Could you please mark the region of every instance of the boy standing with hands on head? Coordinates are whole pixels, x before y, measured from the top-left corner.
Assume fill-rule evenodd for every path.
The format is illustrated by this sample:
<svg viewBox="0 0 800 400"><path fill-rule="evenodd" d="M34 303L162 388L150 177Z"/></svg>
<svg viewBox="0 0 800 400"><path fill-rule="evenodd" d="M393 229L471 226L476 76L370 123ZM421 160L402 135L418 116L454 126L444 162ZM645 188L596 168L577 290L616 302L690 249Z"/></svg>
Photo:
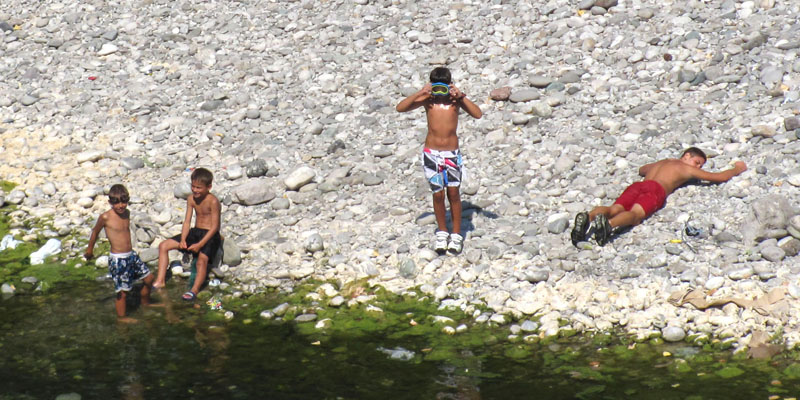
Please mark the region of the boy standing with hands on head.
<svg viewBox="0 0 800 400"><path fill-rule="evenodd" d="M126 299L134 281L143 278L144 285L141 290L141 302L145 305L150 305L150 295L151 287L154 278L147 267L132 248L130 229L130 212L127 208L129 200L129 194L124 185L116 184L110 188L108 196L111 209L101 214L92 230L88 245L84 257L88 260L94 258L93 250L100 231L104 229L110 244L109 271L115 286L116 295L115 308L120 322L136 322L136 320L126 317Z"/></svg>
<svg viewBox="0 0 800 400"><path fill-rule="evenodd" d="M192 288L181 296L184 300L193 301L206 279L209 260L213 258L221 245L220 228L221 203L210 191L214 177L211 172L204 168L198 168L191 173L191 187L192 195L188 197L186 212L181 234L175 236L162 242L159 247L158 276L153 286L159 288L164 287L169 258L168 251L178 249L183 252L194 253L197 257L197 275ZM191 227L193 213L195 217L195 227Z"/></svg>
<svg viewBox="0 0 800 400"><path fill-rule="evenodd" d="M465 96L466 95L453 85L450 70L444 67L437 67L430 74L430 82L423 86L420 90L401 101L395 108L400 112L407 112L423 106L426 113L428 129L422 156L424 174L433 192L433 206L438 228L435 234L434 249L440 254L447 252L454 254L462 252L463 238L461 234L461 203L459 189L461 183L462 161L457 134L458 116L461 109L474 118L478 119L482 117L482 110ZM446 219L445 190L450 204L452 221L452 234L447 230Z"/></svg>

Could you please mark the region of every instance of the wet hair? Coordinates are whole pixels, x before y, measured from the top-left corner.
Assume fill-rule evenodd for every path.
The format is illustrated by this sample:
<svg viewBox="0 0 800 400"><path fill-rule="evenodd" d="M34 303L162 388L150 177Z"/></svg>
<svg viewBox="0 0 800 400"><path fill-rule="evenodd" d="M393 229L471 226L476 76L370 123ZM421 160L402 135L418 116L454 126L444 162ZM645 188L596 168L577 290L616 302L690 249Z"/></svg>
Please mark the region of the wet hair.
<svg viewBox="0 0 800 400"><path fill-rule="evenodd" d="M451 73L449 69L445 67L437 67L431 71L430 76L430 82L439 82L447 84L451 84L452 80Z"/></svg>
<svg viewBox="0 0 800 400"><path fill-rule="evenodd" d="M687 154L691 154L693 156L698 156L702 158L703 158L704 162L707 161L707 157L705 153L703 151L696 147L692 147L685 149L681 156L682 157Z"/></svg>
<svg viewBox="0 0 800 400"><path fill-rule="evenodd" d="M119 197L129 197L129 193L125 186L121 184L113 184L109 190L108 195L108 196Z"/></svg>
<svg viewBox="0 0 800 400"><path fill-rule="evenodd" d="M210 186L213 181L213 177L212 173L208 170L204 168L197 168L192 172L191 177L192 182L198 181L206 186Z"/></svg>

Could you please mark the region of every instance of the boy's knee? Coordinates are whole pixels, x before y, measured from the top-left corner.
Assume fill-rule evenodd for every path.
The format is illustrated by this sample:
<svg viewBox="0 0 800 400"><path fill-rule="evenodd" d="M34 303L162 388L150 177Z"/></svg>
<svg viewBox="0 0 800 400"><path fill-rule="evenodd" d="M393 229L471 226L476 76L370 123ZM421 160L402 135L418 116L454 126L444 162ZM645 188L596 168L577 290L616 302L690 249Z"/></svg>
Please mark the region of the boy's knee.
<svg viewBox="0 0 800 400"><path fill-rule="evenodd" d="M436 201L443 201L445 197L445 191L443 190L439 190L441 191L434 192L433 195L433 199Z"/></svg>

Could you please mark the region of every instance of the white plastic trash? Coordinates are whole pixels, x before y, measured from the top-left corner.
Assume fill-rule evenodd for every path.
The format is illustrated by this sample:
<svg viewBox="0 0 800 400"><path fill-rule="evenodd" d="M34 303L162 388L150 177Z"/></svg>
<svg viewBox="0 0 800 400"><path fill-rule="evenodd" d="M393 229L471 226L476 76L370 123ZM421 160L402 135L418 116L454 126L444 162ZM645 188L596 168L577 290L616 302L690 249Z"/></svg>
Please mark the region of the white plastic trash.
<svg viewBox="0 0 800 400"><path fill-rule="evenodd" d="M11 234L6 234L8 235L4 236L0 242L0 251L2 251L6 249L15 249L18 245L22 243L21 241L15 240Z"/></svg>
<svg viewBox="0 0 800 400"><path fill-rule="evenodd" d="M30 254L31 265L36 265L43 264L45 258L54 255L59 254L61 250L61 241L53 238L48 240L40 249L35 252Z"/></svg>

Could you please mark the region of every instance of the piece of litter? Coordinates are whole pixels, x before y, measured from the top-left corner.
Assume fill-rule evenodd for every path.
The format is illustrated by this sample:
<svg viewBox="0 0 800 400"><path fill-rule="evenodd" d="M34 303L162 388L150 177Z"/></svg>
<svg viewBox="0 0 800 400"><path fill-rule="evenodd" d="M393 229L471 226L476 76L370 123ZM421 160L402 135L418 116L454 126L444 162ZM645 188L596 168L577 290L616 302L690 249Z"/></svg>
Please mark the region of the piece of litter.
<svg viewBox="0 0 800 400"><path fill-rule="evenodd" d="M2 251L6 249L15 249L18 245L22 243L22 242L15 239L13 237L11 234L6 234L8 235L4 236L0 242L0 251Z"/></svg>
<svg viewBox="0 0 800 400"><path fill-rule="evenodd" d="M50 256L55 255L60 253L61 249L61 241L57 239L53 238L47 241L40 249L35 252L30 254L30 260L31 265L38 265L44 263L44 259Z"/></svg>
<svg viewBox="0 0 800 400"><path fill-rule="evenodd" d="M211 310L221 310L222 308L222 304L221 300L216 297L213 297L207 301L206 304L208 304Z"/></svg>

